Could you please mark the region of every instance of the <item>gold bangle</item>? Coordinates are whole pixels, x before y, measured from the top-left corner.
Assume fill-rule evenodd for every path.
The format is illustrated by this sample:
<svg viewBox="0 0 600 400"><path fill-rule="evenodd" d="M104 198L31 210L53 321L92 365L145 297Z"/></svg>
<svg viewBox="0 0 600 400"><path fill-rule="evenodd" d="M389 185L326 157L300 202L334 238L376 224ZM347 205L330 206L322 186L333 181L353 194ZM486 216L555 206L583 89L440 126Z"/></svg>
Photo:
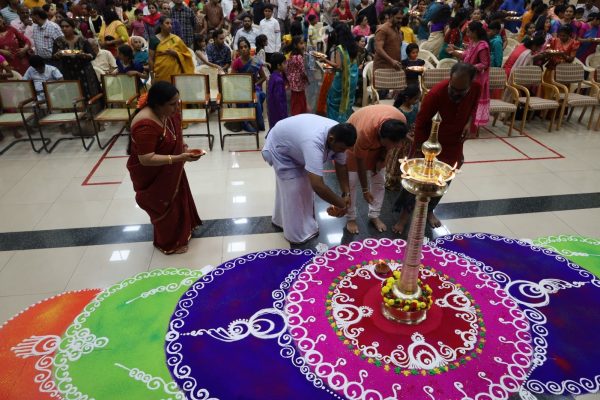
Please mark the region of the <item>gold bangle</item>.
<svg viewBox="0 0 600 400"><path fill-rule="evenodd" d="M172 156L170 155L168 155L169 162L170 166L173 162L172 161Z"/></svg>

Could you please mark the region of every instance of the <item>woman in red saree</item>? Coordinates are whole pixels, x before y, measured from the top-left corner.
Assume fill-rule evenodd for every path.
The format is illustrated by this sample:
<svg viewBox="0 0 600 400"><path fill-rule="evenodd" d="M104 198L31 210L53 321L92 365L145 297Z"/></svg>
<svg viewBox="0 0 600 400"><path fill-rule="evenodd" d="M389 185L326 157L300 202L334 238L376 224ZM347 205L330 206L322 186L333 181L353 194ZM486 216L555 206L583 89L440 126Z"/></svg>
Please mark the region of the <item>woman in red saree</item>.
<svg viewBox="0 0 600 400"><path fill-rule="evenodd" d="M193 230L202 223L196 209L184 169L185 162L197 161L202 155L195 155L187 151L187 146L183 140L180 114L178 109L179 97L177 89L168 82L161 81L154 84L148 92L147 101L140 101L139 110L132 121L130 155L127 165L136 194L136 203L149 215L154 228L154 246L165 254L186 253Z"/></svg>
<svg viewBox="0 0 600 400"><path fill-rule="evenodd" d="M30 40L16 29L5 22L4 18L0 15L0 55L4 56L10 64L11 68L24 75L29 66L28 53L31 47Z"/></svg>

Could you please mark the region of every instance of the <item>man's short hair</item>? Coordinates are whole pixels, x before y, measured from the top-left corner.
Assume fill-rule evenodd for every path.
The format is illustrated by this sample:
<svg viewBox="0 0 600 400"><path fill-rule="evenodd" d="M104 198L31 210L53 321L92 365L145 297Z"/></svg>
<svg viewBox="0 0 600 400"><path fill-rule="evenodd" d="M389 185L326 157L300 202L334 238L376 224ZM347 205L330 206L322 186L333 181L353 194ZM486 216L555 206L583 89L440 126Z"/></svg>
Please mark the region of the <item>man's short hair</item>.
<svg viewBox="0 0 600 400"><path fill-rule="evenodd" d="M217 29L213 31L212 36L213 39L217 39L219 35L223 34L223 30L221 29Z"/></svg>
<svg viewBox="0 0 600 400"><path fill-rule="evenodd" d="M497 21L493 21L488 24L488 30L501 31L501 23Z"/></svg>
<svg viewBox="0 0 600 400"><path fill-rule="evenodd" d="M461 75L468 75L471 81L475 78L476 72L476 70L474 66L470 64L462 62L458 62L453 65L450 72L450 76L452 77L456 75L460 76Z"/></svg>
<svg viewBox="0 0 600 400"><path fill-rule="evenodd" d="M408 131L407 127L405 123L399 120L395 119L389 119L382 124L379 131L379 134L382 139L387 139L394 143L396 143L400 141L406 137Z"/></svg>
<svg viewBox="0 0 600 400"><path fill-rule="evenodd" d="M274 8L272 4L266 4L263 9L263 11L268 9L272 11L273 11Z"/></svg>
<svg viewBox="0 0 600 400"><path fill-rule="evenodd" d="M339 123L331 128L328 134L332 134L335 142L339 142L342 143L348 147L352 147L356 142L357 138L357 134L356 129L352 124L348 123Z"/></svg>
<svg viewBox="0 0 600 400"><path fill-rule="evenodd" d="M30 66L36 69L41 69L39 68L45 67L45 62L43 58L41 56L37 55L33 55L29 58L29 62Z"/></svg>
<svg viewBox="0 0 600 400"><path fill-rule="evenodd" d="M31 13L32 16L36 16L40 18L40 19L47 20L48 18L46 11L39 7L34 7Z"/></svg>
<svg viewBox="0 0 600 400"><path fill-rule="evenodd" d="M313 14L312 14L308 16L308 21L311 22L315 20L316 20L317 16Z"/></svg>

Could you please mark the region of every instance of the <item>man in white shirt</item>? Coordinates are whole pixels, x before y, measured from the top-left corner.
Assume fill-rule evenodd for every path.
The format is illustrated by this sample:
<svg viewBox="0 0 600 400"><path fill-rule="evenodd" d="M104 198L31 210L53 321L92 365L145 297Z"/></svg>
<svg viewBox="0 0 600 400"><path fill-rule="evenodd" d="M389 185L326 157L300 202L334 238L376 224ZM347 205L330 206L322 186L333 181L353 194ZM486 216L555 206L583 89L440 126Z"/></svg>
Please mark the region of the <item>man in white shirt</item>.
<svg viewBox="0 0 600 400"><path fill-rule="evenodd" d="M253 26L253 20L251 14L245 13L242 18L243 25L241 29L238 29L235 35L233 46L234 46L234 50L238 51L238 42L241 37L248 39L252 48L255 48L255 39L260 33L259 29Z"/></svg>
<svg viewBox="0 0 600 400"><path fill-rule="evenodd" d="M33 45L33 23L30 17L30 11L27 7L23 5L19 5L18 12L19 18L12 21L10 25L18 31L27 37Z"/></svg>
<svg viewBox="0 0 600 400"><path fill-rule="evenodd" d="M95 55L95 57L92 61L92 65L96 71L97 76L99 81L102 82L101 75L114 73L117 69L116 59L111 52L105 49L100 49L99 44L97 39L88 39L88 41L92 47L92 51Z"/></svg>
<svg viewBox="0 0 600 400"><path fill-rule="evenodd" d="M280 28L281 32L286 32L285 28L288 24L289 12L290 0L277 0L277 14L276 16L280 24Z"/></svg>
<svg viewBox="0 0 600 400"><path fill-rule="evenodd" d="M273 16L273 6L270 4L266 4L264 7L264 12L265 18L260 21L260 33L267 36L268 41L267 45L265 49L266 57L266 61L270 62L273 53L279 52L281 47L281 31L279 23Z"/></svg>
<svg viewBox="0 0 600 400"><path fill-rule="evenodd" d="M301 114L279 121L270 131L262 152L263 159L274 168L276 176L276 197L272 223L283 229L284 237L293 244L301 244L317 236L319 230L314 211L314 197L315 193L325 201L343 210L349 207L349 180L346 165L346 150L355 145L357 133L353 125L345 123L340 124L333 120L313 114ZM324 163L334 159L336 173L342 193L341 197L334 192L323 182L323 173Z"/></svg>
<svg viewBox="0 0 600 400"><path fill-rule="evenodd" d="M46 65L43 58L37 55L30 56L30 67L28 68L23 76L23 80L32 80L39 101L43 101L45 98L43 87L43 82L62 80L63 76L59 69L50 65Z"/></svg>

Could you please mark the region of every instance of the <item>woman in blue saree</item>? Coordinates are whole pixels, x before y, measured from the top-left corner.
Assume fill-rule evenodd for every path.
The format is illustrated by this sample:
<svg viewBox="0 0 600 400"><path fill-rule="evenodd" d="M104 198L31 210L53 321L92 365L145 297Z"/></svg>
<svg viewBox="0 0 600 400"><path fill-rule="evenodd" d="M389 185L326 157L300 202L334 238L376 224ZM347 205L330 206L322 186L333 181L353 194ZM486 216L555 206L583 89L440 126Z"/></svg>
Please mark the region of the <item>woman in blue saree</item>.
<svg viewBox="0 0 600 400"><path fill-rule="evenodd" d="M256 109L256 113L258 124L258 130L262 132L265 128L263 113L263 106L266 96L262 89L262 83L266 81L266 76L263 69L263 63L255 57L251 57L250 52L250 43L245 37L241 37L238 42L238 49L239 55L233 62L231 68L233 73L249 73L253 74L257 100ZM255 132L255 128L248 123L244 122L244 130L251 132Z"/></svg>
<svg viewBox="0 0 600 400"><path fill-rule="evenodd" d="M327 117L341 123L346 122L352 113L354 103L359 71L358 65L356 59L358 52L358 47L352 35L349 27L345 24L338 24L335 29L339 44L336 49L334 61L322 60L336 69L334 80L329 90L327 98Z"/></svg>

